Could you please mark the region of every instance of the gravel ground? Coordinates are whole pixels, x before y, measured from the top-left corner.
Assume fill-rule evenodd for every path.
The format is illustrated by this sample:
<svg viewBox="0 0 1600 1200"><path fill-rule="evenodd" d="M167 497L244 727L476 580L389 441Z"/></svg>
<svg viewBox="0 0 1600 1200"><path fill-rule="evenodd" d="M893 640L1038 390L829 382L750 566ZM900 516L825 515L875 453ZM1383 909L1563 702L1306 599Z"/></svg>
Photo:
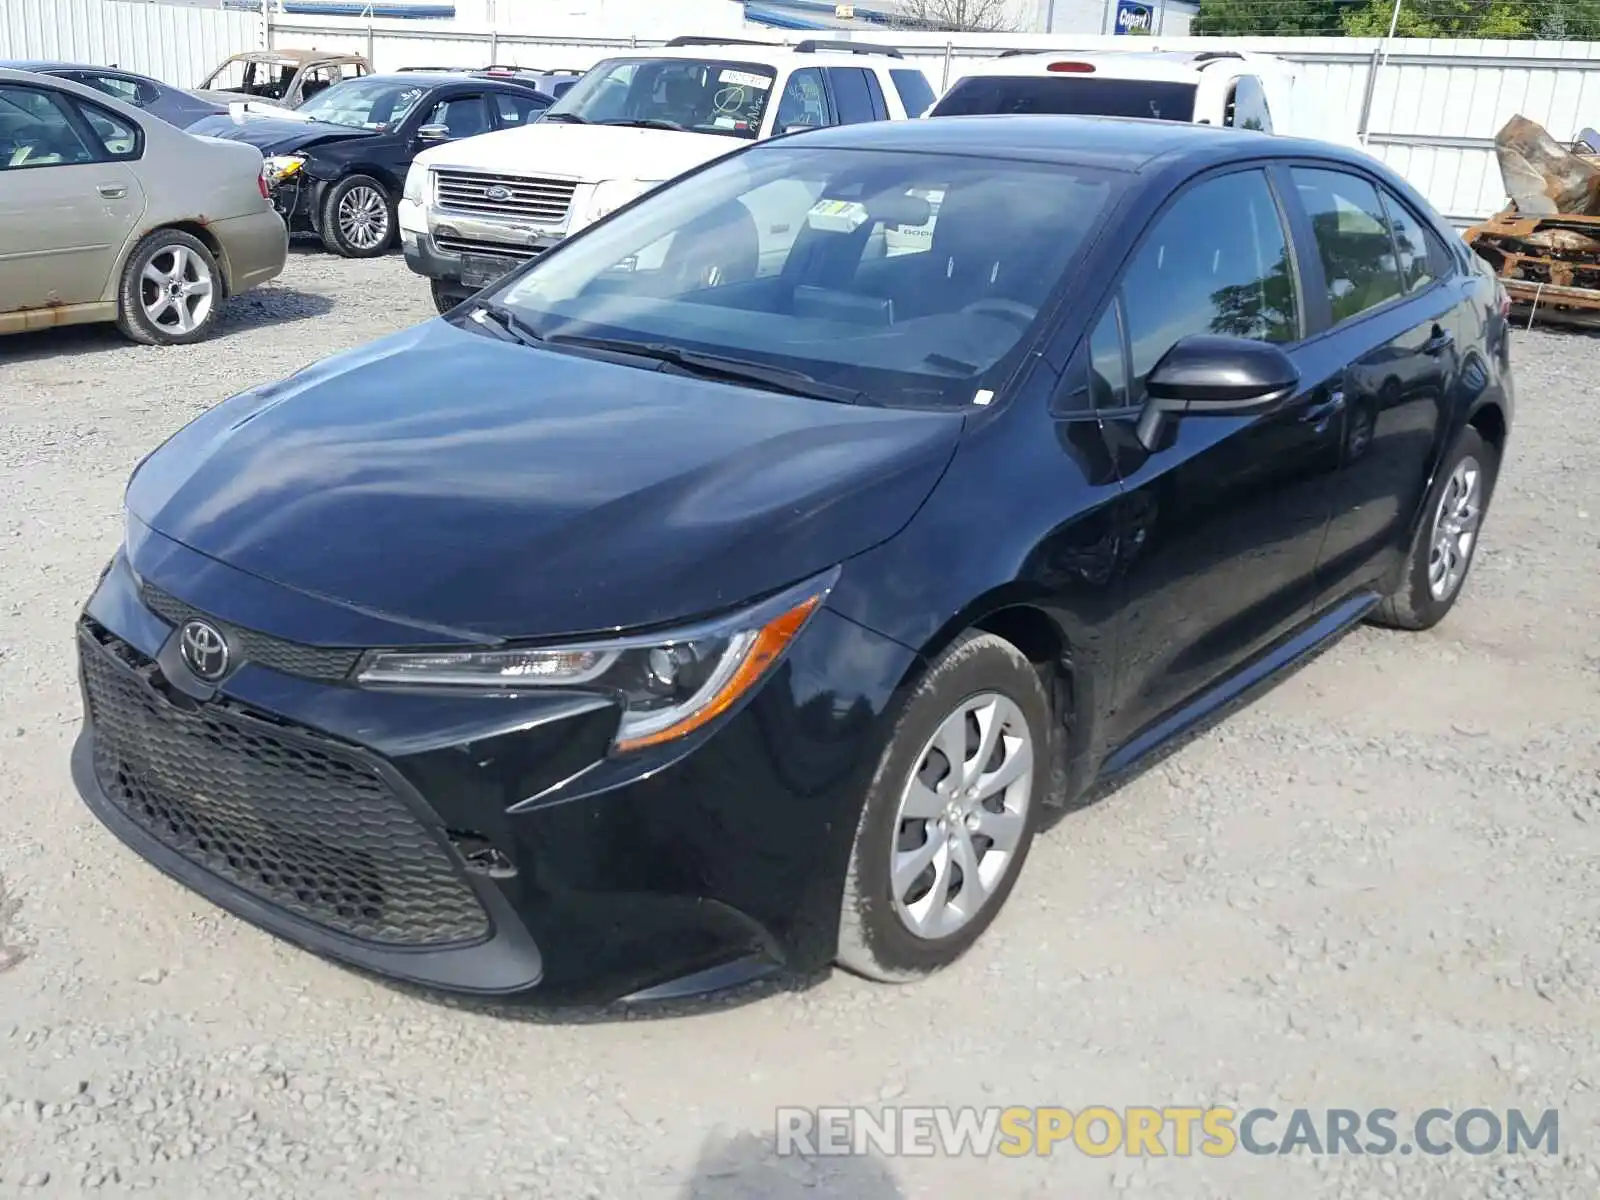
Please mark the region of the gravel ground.
<svg viewBox="0 0 1600 1200"><path fill-rule="evenodd" d="M445 1004L332 967L220 913L136 860L92 819L71 790L66 762L79 717L70 632L76 611L118 538L120 490L137 458L192 416L232 393L431 314L425 290L398 259L353 263L297 251L280 283L235 302L217 339L183 351L127 347L107 328L0 340L0 784L10 816L0 827L0 1195L153 1192L164 1197L275 1196L845 1197L1094 1196L1131 1192L1171 1198L1592 1197L1600 1193L1600 603L1600 409L1600 340L1535 332L1519 337L1520 422L1475 573L1454 616L1428 635L1359 631L1243 713L1100 803L1068 816L1037 844L1008 912L962 964L923 985L891 990L839 975L646 1016L499 1014ZM1273 1107L1560 1109L1560 1155L1095 1159L1071 1151L1023 1159L781 1159L769 1154L776 1105L1269 1103Z"/></svg>

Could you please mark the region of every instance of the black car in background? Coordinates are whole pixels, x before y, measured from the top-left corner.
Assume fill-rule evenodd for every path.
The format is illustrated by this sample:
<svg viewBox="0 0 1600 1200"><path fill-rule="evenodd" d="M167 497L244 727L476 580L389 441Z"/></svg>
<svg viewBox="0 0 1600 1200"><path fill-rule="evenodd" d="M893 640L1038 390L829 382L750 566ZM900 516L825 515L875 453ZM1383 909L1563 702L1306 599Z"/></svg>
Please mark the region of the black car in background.
<svg viewBox="0 0 1600 1200"><path fill-rule="evenodd" d="M65 78L93 88L135 107L142 109L180 128L186 128L200 120L226 111L226 106L152 78L114 67L106 68L88 65L42 60L0 60L0 67L28 71Z"/></svg>
<svg viewBox="0 0 1600 1200"><path fill-rule="evenodd" d="M306 99L292 115L225 114L196 123L189 132L247 142L261 149L274 199L291 230L315 231L329 250L347 257L374 257L391 249L397 236L396 208L412 158L431 145L534 122L554 100L531 86L513 81L472 76L405 72L392 75L373 75L338 83Z"/></svg>
<svg viewBox="0 0 1600 1200"><path fill-rule="evenodd" d="M659 997L836 961L879 980L911 980L952 962L983 933L1016 884L1042 813L1124 773L1360 622L1426 630L1451 611L1471 564L1514 414L1506 298L1484 264L1396 173L1359 152L1253 132L1121 119L983 117L849 125L751 144L616 211L447 313L208 410L141 462L126 491L127 533L77 626L86 718L74 774L93 811L137 852L234 912L318 952L388 975L461 991L546 997Z"/></svg>

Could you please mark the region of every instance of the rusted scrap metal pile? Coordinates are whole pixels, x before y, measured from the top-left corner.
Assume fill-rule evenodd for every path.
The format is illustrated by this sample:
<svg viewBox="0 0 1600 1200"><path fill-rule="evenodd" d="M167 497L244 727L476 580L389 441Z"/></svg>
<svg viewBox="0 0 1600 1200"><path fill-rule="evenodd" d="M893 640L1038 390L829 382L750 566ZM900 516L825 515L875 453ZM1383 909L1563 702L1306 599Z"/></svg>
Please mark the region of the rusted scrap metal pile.
<svg viewBox="0 0 1600 1200"><path fill-rule="evenodd" d="M1600 134L1587 129L1571 148L1562 145L1536 123L1516 115L1496 134L1496 153L1511 205L1489 220L1466 230L1465 239L1495 270L1515 305L1532 316L1563 323L1600 326Z"/></svg>

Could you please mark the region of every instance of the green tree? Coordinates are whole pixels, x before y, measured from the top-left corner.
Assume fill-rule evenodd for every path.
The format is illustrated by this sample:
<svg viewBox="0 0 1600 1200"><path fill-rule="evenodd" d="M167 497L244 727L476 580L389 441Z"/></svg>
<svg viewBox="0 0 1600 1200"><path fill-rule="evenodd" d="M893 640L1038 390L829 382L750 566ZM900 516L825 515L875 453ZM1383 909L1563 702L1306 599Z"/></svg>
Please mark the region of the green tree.
<svg viewBox="0 0 1600 1200"><path fill-rule="evenodd" d="M1352 4L1350 0L1210 0L1201 0L1199 12L1191 27L1196 35L1269 36L1336 36L1343 33L1340 14Z"/></svg>

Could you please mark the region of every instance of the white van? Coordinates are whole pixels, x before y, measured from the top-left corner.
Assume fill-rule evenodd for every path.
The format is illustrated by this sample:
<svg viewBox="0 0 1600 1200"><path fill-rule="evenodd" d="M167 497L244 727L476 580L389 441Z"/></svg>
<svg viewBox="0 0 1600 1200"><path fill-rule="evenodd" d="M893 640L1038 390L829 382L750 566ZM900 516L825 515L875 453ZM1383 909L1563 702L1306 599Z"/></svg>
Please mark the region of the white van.
<svg viewBox="0 0 1600 1200"><path fill-rule="evenodd" d="M1317 102L1295 63L1270 55L1224 50L1184 51L1008 52L980 64L958 79L930 111L929 116L1042 113L1136 117L1248 128L1357 146L1354 130L1339 128L1336 106Z"/></svg>
<svg viewBox="0 0 1600 1200"><path fill-rule="evenodd" d="M854 42L809 40L790 47L727 39L683 36L664 47L601 61L533 124L436 146L417 155L407 177L398 212L405 258L413 270L430 278L435 302L442 311L519 264L665 181L762 138L802 129L917 116L931 105L936 95L924 74L897 51ZM761 254L787 249L768 242L794 232L762 230Z"/></svg>

